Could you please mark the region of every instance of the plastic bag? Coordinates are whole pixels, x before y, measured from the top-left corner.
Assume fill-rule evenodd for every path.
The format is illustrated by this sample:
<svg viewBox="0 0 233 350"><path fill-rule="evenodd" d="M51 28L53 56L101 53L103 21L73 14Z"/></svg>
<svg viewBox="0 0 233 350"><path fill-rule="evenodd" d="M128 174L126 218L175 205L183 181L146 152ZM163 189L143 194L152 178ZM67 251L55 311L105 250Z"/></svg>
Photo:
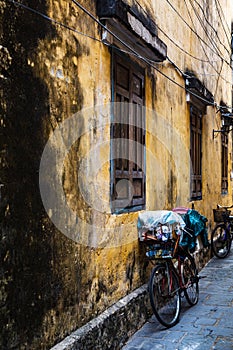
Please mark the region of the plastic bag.
<svg viewBox="0 0 233 350"><path fill-rule="evenodd" d="M171 236L172 231L174 230L179 234L180 229L184 228L185 227L185 223L179 214L176 213L172 211L164 210L159 210L157 211L150 211L140 212L138 219L138 223L137 223L139 239L142 241L145 240L145 234L149 231L153 232L154 230L154 235L164 224L168 229L167 233L168 231ZM161 230L165 232L165 228Z"/></svg>

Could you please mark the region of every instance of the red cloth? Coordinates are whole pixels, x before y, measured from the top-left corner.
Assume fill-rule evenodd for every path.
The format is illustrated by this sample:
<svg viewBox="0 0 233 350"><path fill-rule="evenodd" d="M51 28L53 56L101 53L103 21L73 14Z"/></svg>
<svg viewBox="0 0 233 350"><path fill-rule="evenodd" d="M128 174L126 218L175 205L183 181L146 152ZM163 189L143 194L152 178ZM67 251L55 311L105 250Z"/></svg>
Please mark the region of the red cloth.
<svg viewBox="0 0 233 350"><path fill-rule="evenodd" d="M188 212L189 208L183 207L175 207L177 208L173 208L172 211L182 215L182 214L186 214Z"/></svg>

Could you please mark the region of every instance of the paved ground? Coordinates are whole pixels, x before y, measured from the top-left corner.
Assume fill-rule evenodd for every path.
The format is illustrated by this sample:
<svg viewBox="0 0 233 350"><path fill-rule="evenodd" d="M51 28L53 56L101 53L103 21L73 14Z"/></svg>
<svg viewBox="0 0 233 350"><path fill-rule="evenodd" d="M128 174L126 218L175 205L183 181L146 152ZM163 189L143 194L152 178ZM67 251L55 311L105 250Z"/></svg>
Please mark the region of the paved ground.
<svg viewBox="0 0 233 350"><path fill-rule="evenodd" d="M179 323L170 329L166 329L160 325L154 316L138 331L132 337L123 348L123 350L135 350L139 349L144 350L208 350L212 349L219 350L233 350L233 247L230 254L226 259L213 258L201 272L199 276L207 276L200 280L200 294L198 304L190 308L186 301L182 298L182 310Z"/></svg>

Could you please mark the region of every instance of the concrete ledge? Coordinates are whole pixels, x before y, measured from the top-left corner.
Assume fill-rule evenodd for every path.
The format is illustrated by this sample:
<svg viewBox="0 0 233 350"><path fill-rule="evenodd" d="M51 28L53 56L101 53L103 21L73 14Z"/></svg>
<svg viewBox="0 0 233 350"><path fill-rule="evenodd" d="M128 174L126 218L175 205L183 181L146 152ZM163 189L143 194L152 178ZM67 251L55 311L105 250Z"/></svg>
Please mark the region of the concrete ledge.
<svg viewBox="0 0 233 350"><path fill-rule="evenodd" d="M152 315L152 311L147 290L147 284L145 284L120 300L97 317L78 329L68 336L62 341L49 350L115 350L121 349L124 344ZM206 248L202 248L197 250L194 255L197 267L199 271L203 268L210 259L210 249Z"/></svg>
<svg viewBox="0 0 233 350"><path fill-rule="evenodd" d="M102 350L109 349L120 349L132 334L141 327L152 314L151 308L148 297L147 288L147 284L144 285L120 300L97 317L82 327L75 331L58 344L51 348L51 350L75 350L79 349L88 350L98 349Z"/></svg>
<svg viewBox="0 0 233 350"><path fill-rule="evenodd" d="M193 254L195 259L196 264L198 271L201 271L204 266L209 262L212 256L211 255L211 251L210 247L206 247L208 248L201 248L198 250Z"/></svg>

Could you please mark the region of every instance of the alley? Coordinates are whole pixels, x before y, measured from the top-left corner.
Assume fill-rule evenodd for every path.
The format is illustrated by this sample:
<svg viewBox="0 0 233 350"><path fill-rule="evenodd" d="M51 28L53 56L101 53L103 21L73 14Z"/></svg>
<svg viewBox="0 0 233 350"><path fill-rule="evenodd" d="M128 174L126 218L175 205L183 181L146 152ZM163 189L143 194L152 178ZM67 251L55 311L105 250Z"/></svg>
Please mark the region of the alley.
<svg viewBox="0 0 233 350"><path fill-rule="evenodd" d="M233 350L233 248L230 254L226 259L221 260L214 257L201 272L199 276L206 276L200 280L200 295L198 304L190 308L184 299L182 301L182 310L179 323L172 328L166 329L160 325L154 316L137 332L132 337L123 348L123 350L134 350L138 349L145 350L211 350Z"/></svg>
<svg viewBox="0 0 233 350"><path fill-rule="evenodd" d="M174 328L164 329L152 315L147 288L149 269L146 252L144 239L154 234L153 245L174 237L180 226L171 220L168 228L159 218L165 210L169 220L173 208L187 214L188 208L195 217L194 235L188 235L184 244L196 250L197 266L201 268L210 260L211 254L208 239L216 222L212 211L217 205L230 206L233 200L233 0L28 0L0 0L0 269L0 350L71 350L202 349L233 349L233 249L228 259L222 261L213 259L201 273L208 276L200 281L200 302L190 309L183 297L180 321ZM149 225L142 233L138 224L144 215L150 223L158 213L158 231ZM169 241L165 248L157 250L167 254L172 252Z"/></svg>

